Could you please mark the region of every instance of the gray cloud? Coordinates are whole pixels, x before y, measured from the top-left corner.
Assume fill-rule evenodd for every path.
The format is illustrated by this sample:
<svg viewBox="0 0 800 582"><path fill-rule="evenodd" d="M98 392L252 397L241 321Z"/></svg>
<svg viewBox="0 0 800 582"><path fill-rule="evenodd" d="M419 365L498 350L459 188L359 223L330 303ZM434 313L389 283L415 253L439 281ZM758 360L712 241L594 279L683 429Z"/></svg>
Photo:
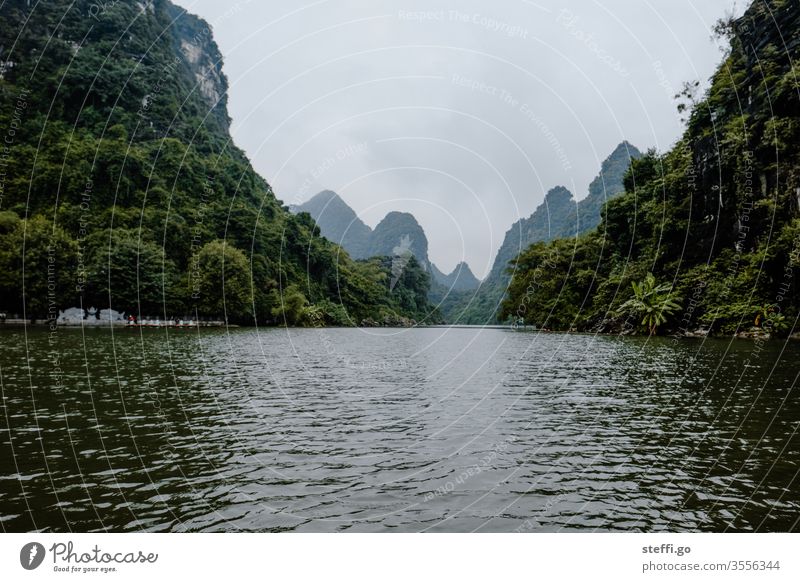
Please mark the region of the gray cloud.
<svg viewBox="0 0 800 582"><path fill-rule="evenodd" d="M550 187L561 183L581 198L604 157L624 138L644 148L667 149L682 130L672 97L684 80L707 79L721 58L709 31L715 20L733 7L733 0L535 2L507 0L489 4L475 0L410 2L329 0L284 3L273 0L224 4L209 0L179 0L183 7L209 20L221 49L231 86L229 100L234 138L286 203L301 202L322 189L336 190L372 227L390 210L412 211L429 235L431 259L445 271L466 259L480 277L488 271L506 230L520 217L530 215Z"/></svg>

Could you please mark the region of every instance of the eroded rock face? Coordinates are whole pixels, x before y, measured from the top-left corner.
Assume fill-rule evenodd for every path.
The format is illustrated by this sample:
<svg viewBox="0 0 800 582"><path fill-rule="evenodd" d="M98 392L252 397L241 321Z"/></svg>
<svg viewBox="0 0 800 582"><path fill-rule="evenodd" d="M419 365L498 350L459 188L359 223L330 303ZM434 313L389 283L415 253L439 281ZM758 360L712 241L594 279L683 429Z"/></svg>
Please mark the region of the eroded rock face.
<svg viewBox="0 0 800 582"><path fill-rule="evenodd" d="M795 87L797 75L796 64L800 38L796 32L800 26L800 6L797 1L764 0L751 3L742 17L731 23L728 33L731 46L728 57L712 78L713 97L694 109L688 121L688 130L680 142L692 159L693 186L690 214L707 222L707 227L693 226L691 247L702 249L732 247L741 238L746 240L741 250L751 252L757 238L775 228L771 221L761 221L756 214L744 225L740 220L743 209L758 198L774 198L778 208L796 211L800 205L793 191L798 183L791 150L780 151L786 144L796 144L797 91Z"/></svg>
<svg viewBox="0 0 800 582"><path fill-rule="evenodd" d="M193 81L197 92L203 99L213 118L227 131L231 125L227 112L227 97L228 83L222 69L222 56L212 36L212 32L207 22L166 1L162 7L170 18L174 19L175 41L178 49L183 57L181 65Z"/></svg>

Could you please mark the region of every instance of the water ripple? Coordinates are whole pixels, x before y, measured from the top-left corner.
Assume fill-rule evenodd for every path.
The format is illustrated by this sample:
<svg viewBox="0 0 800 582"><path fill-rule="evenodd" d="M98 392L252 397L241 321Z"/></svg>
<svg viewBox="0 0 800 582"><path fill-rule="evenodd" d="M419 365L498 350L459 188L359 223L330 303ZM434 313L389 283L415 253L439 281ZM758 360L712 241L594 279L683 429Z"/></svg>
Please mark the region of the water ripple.
<svg viewBox="0 0 800 582"><path fill-rule="evenodd" d="M43 331L0 330L2 393L0 421L0 527L5 531L501 531L614 530L639 531L789 531L796 527L800 505L798 429L800 402L794 391L800 345L766 344L755 357L750 342L651 340L465 329L369 330L336 329L203 331L117 330L59 331L55 342Z"/></svg>

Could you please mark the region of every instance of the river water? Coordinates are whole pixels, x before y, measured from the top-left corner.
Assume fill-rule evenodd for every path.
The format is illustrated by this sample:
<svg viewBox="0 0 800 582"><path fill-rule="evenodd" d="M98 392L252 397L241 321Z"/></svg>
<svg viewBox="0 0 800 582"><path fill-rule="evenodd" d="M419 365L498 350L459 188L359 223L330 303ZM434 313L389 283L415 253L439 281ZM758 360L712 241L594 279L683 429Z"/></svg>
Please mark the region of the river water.
<svg viewBox="0 0 800 582"><path fill-rule="evenodd" d="M498 329L118 329L0 329L0 524L4 531L570 531L789 531L798 529L800 510L800 400L795 384L800 367L800 343L626 338L520 332Z"/></svg>

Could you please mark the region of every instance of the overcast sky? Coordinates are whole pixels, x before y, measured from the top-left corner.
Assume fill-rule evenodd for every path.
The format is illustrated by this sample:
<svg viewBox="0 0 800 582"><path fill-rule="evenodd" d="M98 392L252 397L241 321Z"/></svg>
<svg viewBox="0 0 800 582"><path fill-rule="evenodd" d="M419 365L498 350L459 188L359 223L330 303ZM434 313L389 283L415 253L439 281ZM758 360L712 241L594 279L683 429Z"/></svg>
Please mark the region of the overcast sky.
<svg viewBox="0 0 800 582"><path fill-rule="evenodd" d="M390 210L411 211L428 234L431 258L445 273L465 259L480 278L488 272L505 233L516 220L531 213L551 187L561 184L582 199L602 160L625 138L640 148L665 150L682 132L673 97L685 80L707 80L722 57L709 31L715 20L734 8L734 0L619 0L556 2L548 0L448 1L325 0L220 2L216 0L179 0L178 4L210 21L225 60L233 138L286 203L300 203L323 189L335 190L372 227Z"/></svg>

